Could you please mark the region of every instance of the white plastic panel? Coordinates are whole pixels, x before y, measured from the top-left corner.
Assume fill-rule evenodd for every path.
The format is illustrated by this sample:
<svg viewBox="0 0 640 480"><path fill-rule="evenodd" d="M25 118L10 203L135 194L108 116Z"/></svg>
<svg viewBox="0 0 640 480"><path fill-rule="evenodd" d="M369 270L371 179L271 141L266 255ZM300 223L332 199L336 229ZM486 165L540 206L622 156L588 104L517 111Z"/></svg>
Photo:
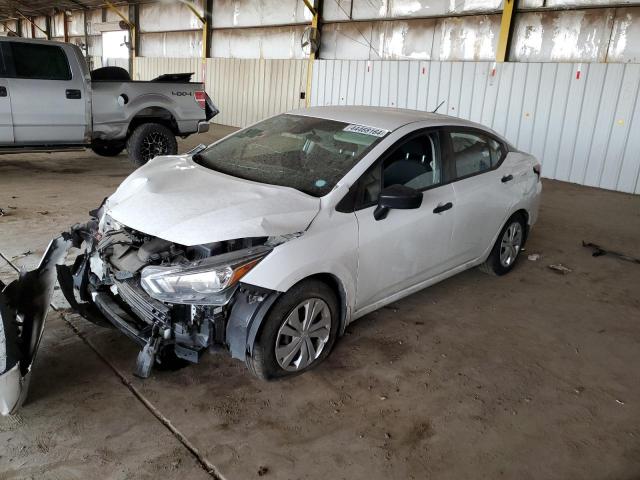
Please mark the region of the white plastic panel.
<svg viewBox="0 0 640 480"><path fill-rule="evenodd" d="M140 30L143 32L161 32L181 30L194 30L202 28L202 24L195 14L185 5L179 2L171 3L166 2L162 3L157 3L141 4L139 8L139 14ZM197 0L192 2L197 11L202 14L202 0Z"/></svg>
<svg viewBox="0 0 640 480"><path fill-rule="evenodd" d="M223 28L245 26L267 26L300 23L310 23L312 15L301 0L280 0L276 2L272 0L213 0L213 28Z"/></svg>
<svg viewBox="0 0 640 480"><path fill-rule="evenodd" d="M123 19L111 8L106 8L106 22L118 22ZM114 8L127 19L129 18L129 9L128 5L123 5Z"/></svg>
<svg viewBox="0 0 640 480"><path fill-rule="evenodd" d="M495 129L520 149L530 152L542 161L544 177L632 193L640 193L640 102L640 64L570 63L511 63L497 64L493 62L380 61L321 60L314 63L312 95L312 105L375 105L431 111L444 101L438 112L476 121Z"/></svg>
<svg viewBox="0 0 640 480"><path fill-rule="evenodd" d="M305 26L289 26L287 27L278 27L247 29L236 29L214 30L212 34L212 56L224 58L255 58L278 59L301 59L306 57L301 45L301 39Z"/></svg>
<svg viewBox="0 0 640 480"><path fill-rule="evenodd" d="M499 15L480 15L476 16L453 17L442 19L440 29L440 44L433 57L442 60L491 60L495 58L501 18Z"/></svg>
<svg viewBox="0 0 640 480"><path fill-rule="evenodd" d="M64 16L61 12L51 17L51 36L55 37L64 38Z"/></svg>
<svg viewBox="0 0 640 480"><path fill-rule="evenodd" d="M67 17L68 32L69 36L79 36L84 35L84 12L81 10L73 10Z"/></svg>
<svg viewBox="0 0 640 480"><path fill-rule="evenodd" d="M37 17L34 19L34 23L41 29L40 31L37 27L35 30L35 38L41 38L45 39L47 35L43 32L46 32L46 17L42 16L41 17Z"/></svg>
<svg viewBox="0 0 640 480"><path fill-rule="evenodd" d="M146 57L163 57L176 58L201 57L202 53L202 35L201 31L184 32L148 33L140 34L141 47L140 55Z"/></svg>
<svg viewBox="0 0 640 480"><path fill-rule="evenodd" d="M93 9L87 11L87 29L89 35L96 34L100 33L93 27L97 24L102 23L102 9Z"/></svg>
<svg viewBox="0 0 640 480"><path fill-rule="evenodd" d="M23 20L19 20L21 28L22 36L22 37L27 38L33 38L32 33L32 26L30 22L28 20L22 19Z"/></svg>
<svg viewBox="0 0 640 480"><path fill-rule="evenodd" d="M509 58L514 61L588 61L605 62L615 9L588 9L586 10L521 13L517 15L513 36L513 44Z"/></svg>
<svg viewBox="0 0 640 480"><path fill-rule="evenodd" d="M326 24L323 28L320 54L323 59L353 59L374 60L387 59L428 60L432 59L447 60L494 60L500 23L500 15L480 15L439 19L404 20Z"/></svg>
<svg viewBox="0 0 640 480"><path fill-rule="evenodd" d="M615 16L607 58L607 62L623 62L640 63L640 7L618 9Z"/></svg>

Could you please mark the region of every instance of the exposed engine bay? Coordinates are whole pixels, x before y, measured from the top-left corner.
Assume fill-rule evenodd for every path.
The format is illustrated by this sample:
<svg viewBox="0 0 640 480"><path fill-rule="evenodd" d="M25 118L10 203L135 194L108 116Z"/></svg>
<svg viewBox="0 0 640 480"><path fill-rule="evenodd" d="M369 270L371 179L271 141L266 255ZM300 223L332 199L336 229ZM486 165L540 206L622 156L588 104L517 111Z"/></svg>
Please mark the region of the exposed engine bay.
<svg viewBox="0 0 640 480"><path fill-rule="evenodd" d="M84 249L71 267L58 265L58 279L63 292L73 309L90 321L102 326L115 326L142 347L134 373L141 378L148 377L154 364L171 366L185 362L197 363L203 352L210 348L228 347L233 357L244 360L250 338L258 330L250 331L255 319L263 316L279 293L242 284L239 279L286 238L262 237L223 241L193 246L184 246L136 231L115 222L100 210L92 212L93 219L85 225L78 225L71 229L75 247Z"/></svg>

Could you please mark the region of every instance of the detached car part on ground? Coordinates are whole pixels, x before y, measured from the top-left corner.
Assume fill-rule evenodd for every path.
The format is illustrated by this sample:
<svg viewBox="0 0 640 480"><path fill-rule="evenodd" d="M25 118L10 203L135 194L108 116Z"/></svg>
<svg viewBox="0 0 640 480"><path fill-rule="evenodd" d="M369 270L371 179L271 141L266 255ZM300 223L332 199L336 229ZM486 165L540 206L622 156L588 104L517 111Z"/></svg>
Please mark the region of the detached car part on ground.
<svg viewBox="0 0 640 480"><path fill-rule="evenodd" d="M358 107L318 107L273 117L231 135L207 147L201 146L182 156L156 158L129 176L84 225L75 226L58 241L83 249L71 266L57 266L60 287L73 309L95 324L114 326L140 346L134 374L149 377L153 366L198 361L205 350L227 348L232 357L245 361L250 371L264 380L305 372L326 357L349 322L418 290L476 265L497 276L510 272L537 216L540 191L540 166L532 156L517 151L494 132L467 121L439 115L393 109ZM33 344L26 309L37 310L37 319L50 286L51 262L44 262L41 284L21 286L22 296L3 294L3 318L18 318L25 340L7 339L7 346ZM23 348L24 367L19 372L25 378L36 352ZM4 399L21 396L4 390ZM38 299L30 308L28 295Z"/></svg>

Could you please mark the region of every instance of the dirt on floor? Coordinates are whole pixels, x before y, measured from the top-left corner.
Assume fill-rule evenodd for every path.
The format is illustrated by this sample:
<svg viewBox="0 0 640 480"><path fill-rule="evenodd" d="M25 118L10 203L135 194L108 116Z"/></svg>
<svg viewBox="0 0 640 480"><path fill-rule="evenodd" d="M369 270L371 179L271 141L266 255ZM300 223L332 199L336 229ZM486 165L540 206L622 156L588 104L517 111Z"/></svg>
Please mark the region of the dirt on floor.
<svg viewBox="0 0 640 480"><path fill-rule="evenodd" d="M459 479L463 478L562 479L640 479L640 266L608 256L592 257L582 240L640 257L640 197L545 180L540 218L514 272L498 279L470 270L364 317L348 327L329 359L317 369L290 380L266 383L253 379L242 364L223 353L207 354L199 364L174 372L156 371L145 381L132 377L137 348L117 331L99 328L68 312L51 313L34 370L29 400L18 416L0 419L0 478L47 478L51 479L212 478L190 450L150 412L113 371L117 370L225 478L330 479ZM73 223L81 222L132 170L125 156L102 158L89 153L0 156L0 206L7 215L0 217L0 251L19 265L34 266L50 238ZM218 126L211 133L181 142L181 151L232 131ZM10 280L16 275L0 258L0 279ZM547 267L560 262L572 271L562 275ZM72 330L67 321L79 329L87 343ZM65 306L58 292L53 302Z"/></svg>

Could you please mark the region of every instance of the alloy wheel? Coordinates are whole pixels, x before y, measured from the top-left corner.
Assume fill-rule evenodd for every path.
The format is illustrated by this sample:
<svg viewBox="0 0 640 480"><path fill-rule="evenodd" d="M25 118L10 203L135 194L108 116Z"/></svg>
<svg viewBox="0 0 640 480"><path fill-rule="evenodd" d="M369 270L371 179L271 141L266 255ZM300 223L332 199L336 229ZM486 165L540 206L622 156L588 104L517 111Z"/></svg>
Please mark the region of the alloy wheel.
<svg viewBox="0 0 640 480"><path fill-rule="evenodd" d="M305 300L296 306L288 315L278 331L276 338L275 351L276 359L280 367L287 371L298 371L307 367L319 358L329 339L332 322L332 316L328 305L324 300L317 298L311 298Z"/></svg>
<svg viewBox="0 0 640 480"><path fill-rule="evenodd" d="M500 262L503 267L510 267L515 261L522 245L523 235L522 223L516 221L511 223L505 231L502 238L500 248Z"/></svg>
<svg viewBox="0 0 640 480"><path fill-rule="evenodd" d="M166 154L168 151L168 143L166 138L161 133L155 132L151 132L142 140L141 153L142 159L146 162L158 156Z"/></svg>

